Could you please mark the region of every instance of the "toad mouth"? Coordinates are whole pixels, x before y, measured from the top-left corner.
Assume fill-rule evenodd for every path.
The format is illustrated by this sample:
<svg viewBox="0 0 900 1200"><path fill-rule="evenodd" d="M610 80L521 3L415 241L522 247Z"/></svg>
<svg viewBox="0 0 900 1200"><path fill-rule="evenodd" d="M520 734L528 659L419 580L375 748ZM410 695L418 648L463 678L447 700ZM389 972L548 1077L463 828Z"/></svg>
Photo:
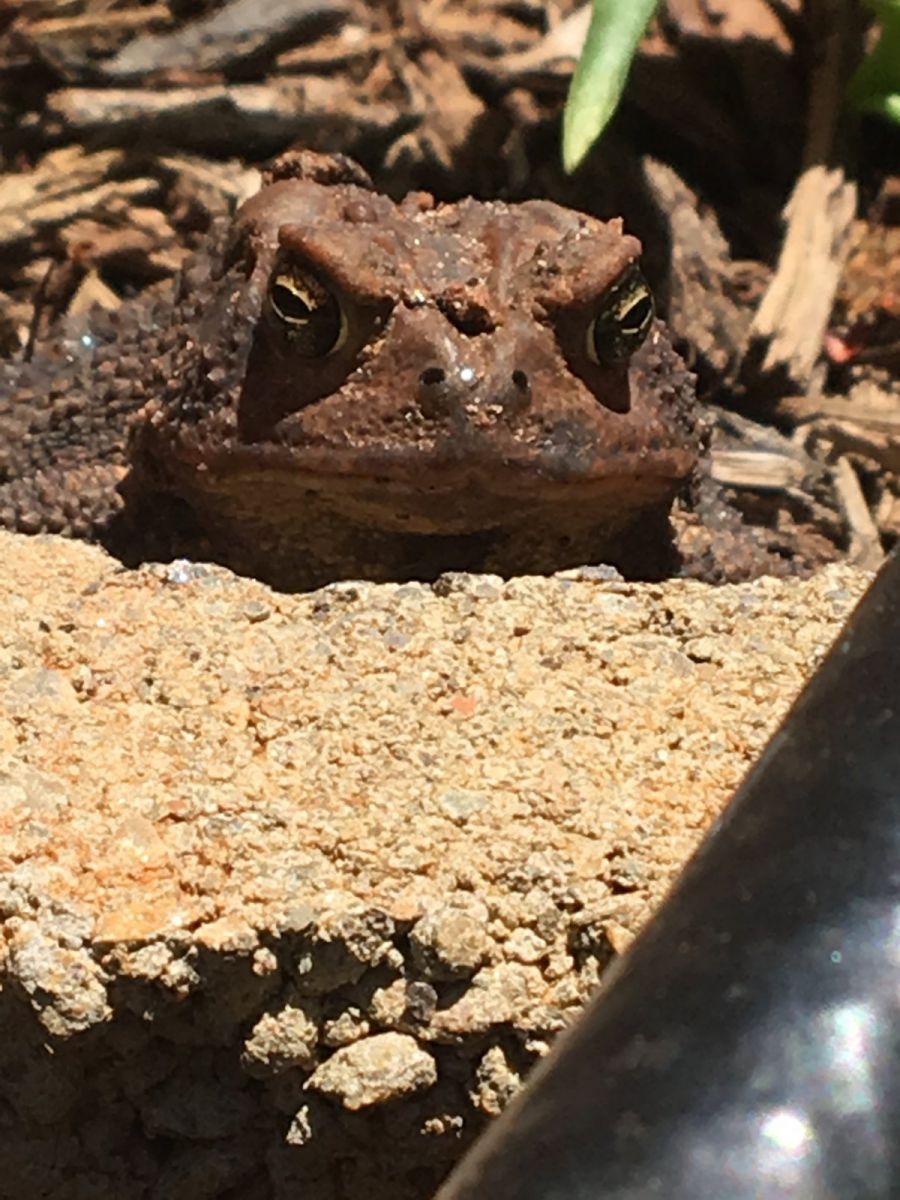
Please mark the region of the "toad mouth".
<svg viewBox="0 0 900 1200"><path fill-rule="evenodd" d="M316 510L327 510L353 523L395 532L461 534L531 522L619 527L646 509L670 503L692 470L693 457L681 451L655 457L652 473L636 457L613 464L607 459L592 473L570 468L567 473L542 471L531 458L482 466L466 461L435 463L430 471L400 455L393 464L368 454L364 463L352 458L353 470L337 470L333 452L310 457L268 447L265 453L235 451L180 480L175 490L203 508L223 501L266 525L302 526Z"/></svg>

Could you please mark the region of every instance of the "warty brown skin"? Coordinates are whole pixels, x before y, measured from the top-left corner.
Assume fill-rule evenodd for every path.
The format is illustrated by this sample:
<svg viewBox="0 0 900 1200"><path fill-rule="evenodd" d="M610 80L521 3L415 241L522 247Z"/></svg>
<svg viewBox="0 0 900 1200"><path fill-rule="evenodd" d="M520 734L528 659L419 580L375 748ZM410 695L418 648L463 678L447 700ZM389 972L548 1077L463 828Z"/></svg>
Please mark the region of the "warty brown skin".
<svg viewBox="0 0 900 1200"><path fill-rule="evenodd" d="M372 190L361 171L345 160L303 153L279 160L261 191L238 211L225 237L185 272L171 305L134 304L45 350L30 364L0 368L0 524L29 531L48 530L105 541L125 561L182 555L213 559L286 589L303 589L341 578L431 578L447 569L488 569L511 573L606 562L636 576L657 577L678 568L669 522L671 504L696 473L703 436L691 379L659 322L646 319L646 337L628 358L597 356L593 321L633 279L640 246L617 222L603 222L544 201L439 205L416 193L398 204ZM325 341L310 354L305 323L294 319L298 296L326 300Z"/></svg>

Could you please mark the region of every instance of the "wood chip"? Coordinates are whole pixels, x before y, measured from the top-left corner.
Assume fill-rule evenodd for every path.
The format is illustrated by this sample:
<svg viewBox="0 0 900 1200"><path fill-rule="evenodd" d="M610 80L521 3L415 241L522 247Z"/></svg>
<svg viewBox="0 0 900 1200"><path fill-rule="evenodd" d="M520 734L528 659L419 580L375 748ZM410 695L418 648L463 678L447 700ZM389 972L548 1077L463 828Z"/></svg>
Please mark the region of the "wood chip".
<svg viewBox="0 0 900 1200"><path fill-rule="evenodd" d="M844 88L859 40L858 17L844 0L816 0L811 6L810 22L814 46L804 167L785 209L787 231L776 271L753 321L753 336L768 344L763 361L763 371L783 370L799 386L805 387L821 349L837 286L850 245L858 191L836 160L837 129L844 100Z"/></svg>
<svg viewBox="0 0 900 1200"><path fill-rule="evenodd" d="M70 183L61 180L56 190L39 201L34 195L31 204L20 202L7 206L0 195L0 245L13 243L33 237L38 230L50 226L55 226L83 214L91 213L116 201L132 202L139 198L144 200L160 191L159 181L151 177L109 181L92 188L73 191Z"/></svg>
<svg viewBox="0 0 900 1200"><path fill-rule="evenodd" d="M658 210L661 229L665 227L668 238L661 239L671 259L655 266L659 274L667 270L666 320L678 338L689 344L694 355L691 365L701 371L711 367L717 380L731 380L736 376L746 347L752 311L736 299L730 278L732 263L728 245L714 214L666 163L645 156L641 163L647 190ZM656 247L650 247L644 261L651 264Z"/></svg>
<svg viewBox="0 0 900 1200"><path fill-rule="evenodd" d="M900 498L894 490L886 487L882 494L876 510L875 517L876 523L883 536L892 539L900 539Z"/></svg>
<svg viewBox="0 0 900 1200"><path fill-rule="evenodd" d="M113 10L109 6L91 5L70 15L58 15L29 22L20 18L14 27L13 42L58 71L65 79L72 80L96 70L97 61L120 50L137 33L158 30L171 24L172 14L164 3Z"/></svg>
<svg viewBox="0 0 900 1200"><path fill-rule="evenodd" d="M807 382L819 355L846 253L857 200L857 186L845 177L841 169L817 165L807 169L800 177L785 211L788 227L777 269L753 321L753 336L770 341L762 366L766 372L785 367L790 376L801 384Z"/></svg>
<svg viewBox="0 0 900 1200"><path fill-rule="evenodd" d="M803 466L795 457L770 451L752 450L717 450L712 451L711 462L711 476L719 485L737 488L747 488L759 491L776 491L789 492L803 488L808 476Z"/></svg>
<svg viewBox="0 0 900 1200"><path fill-rule="evenodd" d="M121 299L110 287L105 284L96 271L91 271L86 275L68 307L68 315L75 316L85 314L98 307L108 310L114 310L120 305Z"/></svg>
<svg viewBox="0 0 900 1200"><path fill-rule="evenodd" d="M166 33L147 35L134 39L112 59L102 64L102 74L115 81L139 79L149 73L177 71L208 72L225 72L246 61L273 58L278 51L337 25L351 11L348 0L232 0L222 7Z"/></svg>
<svg viewBox="0 0 900 1200"><path fill-rule="evenodd" d="M57 119L68 134L83 136L100 130L107 139L126 143L139 133L142 137L163 136L175 145L194 150L237 153L252 144L254 156L262 158L298 140L313 149L325 149L340 143L350 151L365 138L384 133L401 119L398 107L387 103L364 103L355 97L347 80L310 77L301 80L283 79L264 84L244 84L170 88L163 91L148 88L62 89L48 97L46 108L48 115Z"/></svg>
<svg viewBox="0 0 900 1200"><path fill-rule="evenodd" d="M867 381L856 386L847 398L822 396L790 397L781 401L777 410L778 417L788 417L796 422L807 443L828 441L831 454L853 454L861 456L895 474L900 474L900 395Z"/></svg>
<svg viewBox="0 0 900 1200"><path fill-rule="evenodd" d="M865 429L851 422L823 421L814 426L816 436L831 443L834 451L840 453L851 453L862 457L895 474L900 474L900 431L895 432L894 436Z"/></svg>
<svg viewBox="0 0 900 1200"><path fill-rule="evenodd" d="M592 11L592 5L588 3L577 9L567 17L553 26L537 45L518 53L505 55L498 65L499 70L507 80L532 78L543 73L562 74L568 78L572 73L585 41Z"/></svg>
<svg viewBox="0 0 900 1200"><path fill-rule="evenodd" d="M46 203L59 202L97 186L121 170L124 163L124 156L119 149L86 155L78 146L50 152L31 171L0 176L0 244L31 235L36 227L32 210Z"/></svg>
<svg viewBox="0 0 900 1200"><path fill-rule="evenodd" d="M143 209L144 221L137 220L122 227L113 227L88 218L75 221L65 229L63 239L68 255L91 263L122 271L133 279L154 280L172 275L179 267L186 253L177 243L175 232L159 211ZM146 220L146 214L155 212L160 220L153 222ZM136 218L141 216L140 210L134 210Z"/></svg>
<svg viewBox="0 0 900 1200"><path fill-rule="evenodd" d="M850 531L850 546L846 557L849 562L866 570L877 570L883 561L884 555L878 530L866 503L857 475L848 459L842 456L834 467L835 490Z"/></svg>
<svg viewBox="0 0 900 1200"><path fill-rule="evenodd" d="M820 421L848 421L860 427L900 435L900 398L881 393L888 399L887 403L870 404L860 403L857 398L815 396L801 397L786 397L778 404L777 413L779 417L789 417L797 422Z"/></svg>
<svg viewBox="0 0 900 1200"><path fill-rule="evenodd" d="M229 202L229 208L236 207L259 190L261 183L261 174L258 169L247 167L237 159L224 162L214 162L190 156L165 156L160 159L161 165L176 175L176 188L179 193L190 193L202 202L212 212L222 211L222 205L217 202L224 198Z"/></svg>
<svg viewBox="0 0 900 1200"><path fill-rule="evenodd" d="M345 24L335 35L319 38L314 41L288 50L277 57L276 65L279 72L332 71L346 68L351 64L372 59L385 52L394 40L393 34L373 32L360 24Z"/></svg>

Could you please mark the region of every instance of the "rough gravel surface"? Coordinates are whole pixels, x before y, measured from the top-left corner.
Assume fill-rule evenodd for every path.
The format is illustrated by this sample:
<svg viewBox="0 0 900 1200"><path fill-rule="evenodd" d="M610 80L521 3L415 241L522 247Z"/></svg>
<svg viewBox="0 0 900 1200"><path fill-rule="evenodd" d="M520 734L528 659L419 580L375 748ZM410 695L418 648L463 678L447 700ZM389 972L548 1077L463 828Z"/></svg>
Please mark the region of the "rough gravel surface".
<svg viewBox="0 0 900 1200"><path fill-rule="evenodd" d="M715 589L693 582L627 585L598 570L539 580L449 575L432 586L349 583L290 597L217 569L184 563L127 572L98 550L58 539L0 536L0 1090L1 1196L25 1200L201 1199L424 1200L488 1117L500 1111L532 1063L579 1011L602 970L645 920L826 649L868 580L847 567L830 567L808 582L766 580Z"/></svg>

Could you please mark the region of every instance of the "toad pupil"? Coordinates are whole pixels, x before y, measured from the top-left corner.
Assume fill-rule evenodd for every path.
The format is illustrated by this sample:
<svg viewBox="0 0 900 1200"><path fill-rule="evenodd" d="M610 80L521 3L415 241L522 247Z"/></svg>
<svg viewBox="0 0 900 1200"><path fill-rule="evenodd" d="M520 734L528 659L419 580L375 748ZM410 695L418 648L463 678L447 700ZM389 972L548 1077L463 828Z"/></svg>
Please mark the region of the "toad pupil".
<svg viewBox="0 0 900 1200"><path fill-rule="evenodd" d="M636 334L641 332L652 318L654 311L654 303L650 292L645 292L640 295L626 308L621 317L621 325L623 332Z"/></svg>
<svg viewBox="0 0 900 1200"><path fill-rule="evenodd" d="M309 320L314 311L322 305L316 302L307 289L301 289L294 281L278 280L274 285L272 291L272 303L277 312L285 321L302 323Z"/></svg>

